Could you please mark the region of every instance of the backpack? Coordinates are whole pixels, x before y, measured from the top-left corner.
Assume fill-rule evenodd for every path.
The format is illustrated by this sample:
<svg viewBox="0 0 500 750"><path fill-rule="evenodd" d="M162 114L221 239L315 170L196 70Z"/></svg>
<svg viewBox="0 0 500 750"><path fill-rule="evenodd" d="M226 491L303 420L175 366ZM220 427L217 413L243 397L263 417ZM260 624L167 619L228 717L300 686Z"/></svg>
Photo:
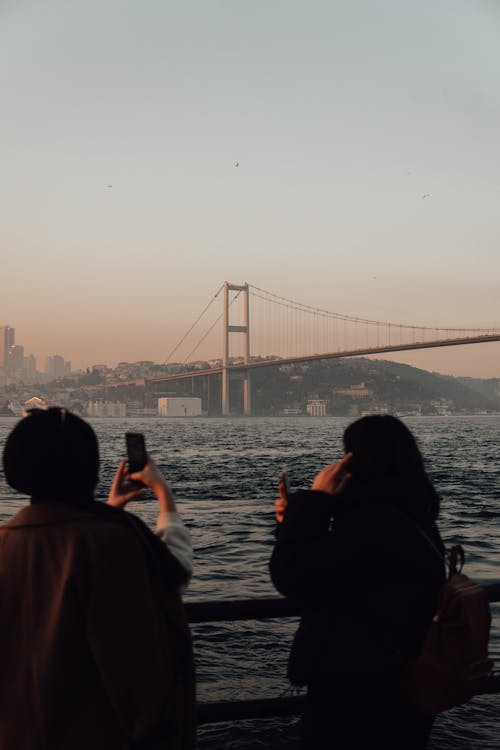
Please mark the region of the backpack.
<svg viewBox="0 0 500 750"><path fill-rule="evenodd" d="M436 612L429 626L419 654L410 664L409 679L410 699L415 708L422 713L434 714L465 703L479 691L491 674L493 662L489 657L488 648L491 619L491 613L485 590L461 572L464 561L464 550L459 544L449 550L449 574L439 592Z"/></svg>

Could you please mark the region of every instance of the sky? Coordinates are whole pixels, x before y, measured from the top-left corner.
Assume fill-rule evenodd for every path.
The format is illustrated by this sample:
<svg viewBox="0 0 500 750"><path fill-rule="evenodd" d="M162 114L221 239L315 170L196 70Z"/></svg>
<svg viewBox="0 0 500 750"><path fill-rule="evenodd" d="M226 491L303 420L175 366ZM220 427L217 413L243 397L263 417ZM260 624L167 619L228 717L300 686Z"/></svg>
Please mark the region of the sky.
<svg viewBox="0 0 500 750"><path fill-rule="evenodd" d="M0 126L0 324L16 328L16 341L40 359L57 352L78 367L145 359L162 362L224 281L253 284L282 296L343 314L416 325L500 328L498 303L500 228L500 7L495 0L308 0L141 0L45 0L0 0L0 80L2 95ZM393 359L448 374L500 378L500 343L401 354ZM199 349L199 356L220 356L220 351Z"/></svg>

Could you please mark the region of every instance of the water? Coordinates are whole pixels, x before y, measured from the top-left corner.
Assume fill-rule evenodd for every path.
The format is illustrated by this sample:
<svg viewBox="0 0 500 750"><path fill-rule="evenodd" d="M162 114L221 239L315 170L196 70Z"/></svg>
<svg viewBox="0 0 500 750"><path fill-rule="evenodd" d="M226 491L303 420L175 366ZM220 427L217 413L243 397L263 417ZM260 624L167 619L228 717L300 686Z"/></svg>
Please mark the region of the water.
<svg viewBox="0 0 500 750"><path fill-rule="evenodd" d="M288 467L291 487L308 485L318 469L341 455L341 435L349 420L338 418L311 419L305 418L198 419L92 420L101 445L101 481L97 493L105 497L119 459L124 455L124 433L127 429L144 432L148 449L174 486L180 510L192 534L195 551L195 573L185 600L276 596L268 575L268 563L274 540L273 502L280 468ZM461 542L466 550L466 573L483 581L500 580L500 416L483 417L409 417L405 421L417 437L430 474L442 498L441 531L447 544ZM262 621L192 626L196 655L199 700L234 699L281 695L288 687L284 672L290 642L297 620ZM500 747L500 696L483 696L440 717L436 722L431 744L432 750L481 750ZM255 750L271 748L296 748L296 719L273 719L200 727L200 750ZM8 488L0 476L0 521L7 518L26 502ZM491 653L500 669L500 605L494 605ZM156 517L155 501L143 501L132 509L152 526ZM0 446L16 421L11 418L0 418Z"/></svg>

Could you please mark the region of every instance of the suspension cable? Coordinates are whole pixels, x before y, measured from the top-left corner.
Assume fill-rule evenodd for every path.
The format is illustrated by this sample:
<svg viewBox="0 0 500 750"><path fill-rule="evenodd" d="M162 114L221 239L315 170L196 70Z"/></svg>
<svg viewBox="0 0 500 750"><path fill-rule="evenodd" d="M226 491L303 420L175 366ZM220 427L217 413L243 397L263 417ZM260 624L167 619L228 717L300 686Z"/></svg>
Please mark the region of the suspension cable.
<svg viewBox="0 0 500 750"><path fill-rule="evenodd" d="M163 363L164 365L169 363L170 359L177 350L185 340L214 301L220 293L224 286L224 284L222 284L216 293L211 299L189 329L183 336L177 344L171 351L168 355Z"/></svg>
<svg viewBox="0 0 500 750"><path fill-rule="evenodd" d="M221 313L208 329L184 360L183 364L187 363L189 359L203 342L216 325L222 318L224 313ZM239 290L230 303L229 307L234 303L239 296L242 290ZM222 285L217 294L219 294L224 285ZM213 299L210 301L213 302Z"/></svg>
<svg viewBox="0 0 500 750"><path fill-rule="evenodd" d="M207 330L195 346L189 353L184 360L183 365L187 363L189 359L203 342L216 325L221 319L223 317L223 313L221 313Z"/></svg>
<svg viewBox="0 0 500 750"><path fill-rule="evenodd" d="M348 322L361 323L368 325L398 326L410 330L432 330L460 332L496 332L497 329L487 328L454 328L450 327L444 328L437 328L434 326L425 326L395 323L390 321L379 321L347 315L318 308L286 298L255 286L249 285L253 295L258 298L269 302L272 301L277 304L310 314L320 315L324 317L330 317Z"/></svg>

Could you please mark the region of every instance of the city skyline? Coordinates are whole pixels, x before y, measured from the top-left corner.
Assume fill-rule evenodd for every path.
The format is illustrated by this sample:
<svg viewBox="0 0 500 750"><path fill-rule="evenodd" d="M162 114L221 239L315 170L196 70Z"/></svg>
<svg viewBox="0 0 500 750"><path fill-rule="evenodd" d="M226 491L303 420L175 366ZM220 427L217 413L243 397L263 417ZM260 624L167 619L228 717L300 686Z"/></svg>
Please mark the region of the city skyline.
<svg viewBox="0 0 500 750"><path fill-rule="evenodd" d="M94 0L78 5L50 0L42 7L30 0L20 0L0 8L0 65L4 96L0 133L2 223L0 233L3 281L0 320L15 327L24 346L39 359L59 351L79 369L102 362L149 360L162 362L224 280L253 283L286 297L347 315L426 326L500 327L498 266L500 187L496 166L500 157L500 9L490 2L382 0L371 2L275 0L271 3L179 2ZM500 377L499 343L389 357L444 374ZM218 356L220 352L200 349L201 357Z"/></svg>
<svg viewBox="0 0 500 750"><path fill-rule="evenodd" d="M51 378L59 378L71 373L71 362L66 360L60 355L54 354L43 357L44 366L41 365L42 356L37 359L32 353L26 355L24 345L16 342L15 327L3 324L0 328L0 384L7 382L25 381L26 383L35 382L39 374L44 374Z"/></svg>

